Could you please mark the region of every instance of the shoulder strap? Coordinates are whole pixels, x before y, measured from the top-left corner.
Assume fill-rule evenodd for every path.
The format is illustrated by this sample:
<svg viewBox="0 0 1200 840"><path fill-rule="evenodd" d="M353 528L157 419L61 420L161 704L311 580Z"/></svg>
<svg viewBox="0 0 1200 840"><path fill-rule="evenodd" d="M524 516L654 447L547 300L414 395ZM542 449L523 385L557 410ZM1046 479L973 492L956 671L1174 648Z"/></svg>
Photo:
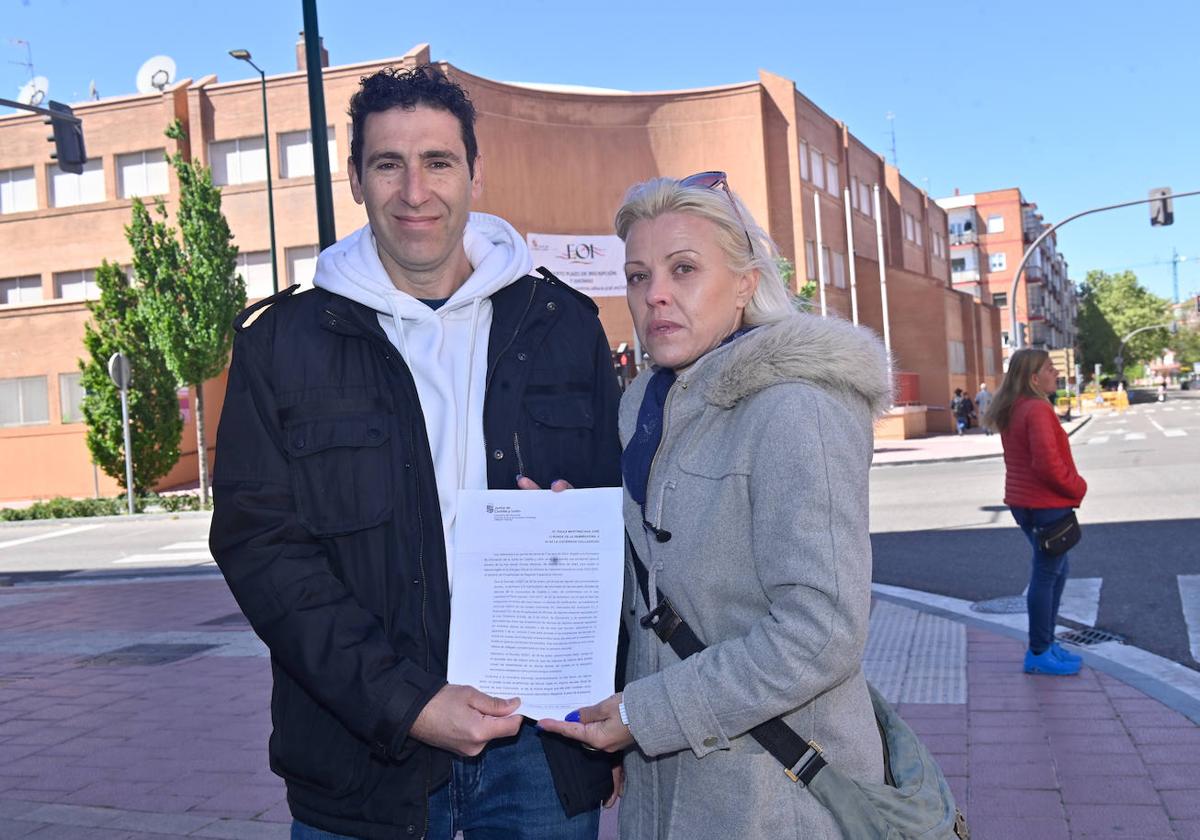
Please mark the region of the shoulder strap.
<svg viewBox="0 0 1200 840"><path fill-rule="evenodd" d="M234 329L239 332L243 330L251 316L268 306L293 294L300 288L299 284L294 284L261 300L245 309L235 318Z"/></svg>
<svg viewBox="0 0 1200 840"><path fill-rule="evenodd" d="M757 742L783 765L785 774L794 782L809 784L827 763L821 747L814 742L805 741L780 718L774 718L752 728L749 733ZM668 644L681 659L685 659L707 647L674 608L670 600L657 588L658 606L641 619L642 626L653 631L663 643ZM650 606L648 572L632 544L627 538L639 589L648 609Z"/></svg>

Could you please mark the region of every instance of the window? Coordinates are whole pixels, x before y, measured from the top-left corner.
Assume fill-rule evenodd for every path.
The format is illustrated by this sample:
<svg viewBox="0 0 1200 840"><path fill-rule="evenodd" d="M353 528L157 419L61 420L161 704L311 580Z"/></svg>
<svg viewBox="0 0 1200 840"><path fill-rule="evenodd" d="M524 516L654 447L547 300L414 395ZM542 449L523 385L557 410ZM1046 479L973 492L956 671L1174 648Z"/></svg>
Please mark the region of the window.
<svg viewBox="0 0 1200 840"><path fill-rule="evenodd" d="M836 195L840 192L839 181L839 175L837 162L832 159L826 159L826 179L829 192Z"/></svg>
<svg viewBox="0 0 1200 840"><path fill-rule="evenodd" d="M915 225L913 216L909 212L904 212L903 216L904 234L905 239L911 241L915 239L914 229Z"/></svg>
<svg viewBox="0 0 1200 840"><path fill-rule="evenodd" d="M1009 333L1006 331L1002 331L1001 336L1002 343L1002 347L1010 347L1009 337Z"/></svg>
<svg viewBox="0 0 1200 840"><path fill-rule="evenodd" d="M948 342L949 356L949 365L950 373L955 374L966 374L966 361L965 346L962 341L952 340Z"/></svg>
<svg viewBox="0 0 1200 840"><path fill-rule="evenodd" d="M821 246L820 259L821 257L821 280L824 286L830 284L830 272L831 254L829 246Z"/></svg>
<svg viewBox="0 0 1200 840"><path fill-rule="evenodd" d="M78 175L64 172L54 165L49 168L50 180L50 206L55 207L65 207L105 201L105 185L102 159L95 157L84 164L82 173Z"/></svg>
<svg viewBox="0 0 1200 840"><path fill-rule="evenodd" d="M1002 271L1006 269L1006 255L1003 251L998 253L993 253L989 255L989 270L993 272Z"/></svg>
<svg viewBox="0 0 1200 840"><path fill-rule="evenodd" d="M12 213L37 210L37 202L35 172L33 167L0 171L0 214Z"/></svg>
<svg viewBox="0 0 1200 840"><path fill-rule="evenodd" d="M259 136L210 143L209 153L214 185L232 185L262 181L266 180L266 158L263 138Z"/></svg>
<svg viewBox="0 0 1200 840"><path fill-rule="evenodd" d="M860 182L859 188L861 193L860 198L860 208L864 214L870 217L873 216L873 208L872 187L864 182Z"/></svg>
<svg viewBox="0 0 1200 840"><path fill-rule="evenodd" d="M83 422L84 418L82 413L81 404L85 394L84 390L81 384L81 376L79 372L59 374L60 418L61 423L74 423Z"/></svg>
<svg viewBox="0 0 1200 840"><path fill-rule="evenodd" d="M1004 218L1002 215L994 214L996 215L990 215L987 220L987 234L1003 233L1005 229Z"/></svg>
<svg viewBox="0 0 1200 840"><path fill-rule="evenodd" d="M915 237L915 242L918 247L923 246L923 237L922 230L923 226L919 220L915 220L915 225L914 229Z"/></svg>
<svg viewBox="0 0 1200 840"><path fill-rule="evenodd" d="M811 171L812 183L818 188L824 189L825 185L824 178L824 160L819 150L814 148L810 150Z"/></svg>
<svg viewBox="0 0 1200 840"><path fill-rule="evenodd" d="M988 347L983 349L984 367L985 376L994 376L996 373L995 357L990 347Z"/></svg>
<svg viewBox="0 0 1200 840"><path fill-rule="evenodd" d="M951 272L961 272L966 270L966 262L965 258L951 258Z"/></svg>
<svg viewBox="0 0 1200 840"><path fill-rule="evenodd" d="M99 292L95 279L95 269L85 269L84 270L56 273L54 279L55 297L64 300L89 300L99 298Z"/></svg>
<svg viewBox="0 0 1200 840"><path fill-rule="evenodd" d="M314 166L311 135L311 129L279 134L279 153L282 178L292 178L314 175ZM333 128L331 125L327 129L328 155L331 172L338 172L337 146Z"/></svg>
<svg viewBox="0 0 1200 840"><path fill-rule="evenodd" d="M255 252L239 252L236 265L236 271L245 281L247 299L251 300L270 296L273 292L273 281L270 251L259 251Z"/></svg>
<svg viewBox="0 0 1200 840"><path fill-rule="evenodd" d="M813 240L806 240L805 247L806 276L807 280L815 280L817 276L815 258L815 246Z"/></svg>
<svg viewBox="0 0 1200 840"><path fill-rule="evenodd" d="M936 231L932 233L932 245L933 255L938 258L943 259L945 258L945 240L943 235L940 232Z"/></svg>
<svg viewBox="0 0 1200 840"><path fill-rule="evenodd" d="M857 176L852 176L849 189L850 195L851 205L853 209L860 209L859 190L859 185L860 183Z"/></svg>
<svg viewBox="0 0 1200 840"><path fill-rule="evenodd" d="M838 288L846 288L845 260L845 255L837 251L832 251L832 265L833 285Z"/></svg>
<svg viewBox="0 0 1200 840"><path fill-rule="evenodd" d="M49 422L47 378L43 376L34 376L8 379L0 379L0 427L44 424Z"/></svg>
<svg viewBox="0 0 1200 840"><path fill-rule="evenodd" d="M168 192L168 166L164 149L154 149L128 154L118 155L116 159L119 198L126 199L142 196L164 195Z"/></svg>
<svg viewBox="0 0 1200 840"><path fill-rule="evenodd" d="M1007 292L1001 293L992 293L992 302L995 307L1005 307L1008 305L1007 296Z"/></svg>
<svg viewBox="0 0 1200 840"><path fill-rule="evenodd" d="M809 147L807 141L801 141L799 153L800 173L802 180L809 180L810 175L809 164Z"/></svg>
<svg viewBox="0 0 1200 840"><path fill-rule="evenodd" d="M43 299L41 278L37 275L0 279L0 305L39 302Z"/></svg>
<svg viewBox="0 0 1200 840"><path fill-rule="evenodd" d="M299 284L304 288L311 288L319 250L317 245L290 248L286 249L286 258L289 284Z"/></svg>

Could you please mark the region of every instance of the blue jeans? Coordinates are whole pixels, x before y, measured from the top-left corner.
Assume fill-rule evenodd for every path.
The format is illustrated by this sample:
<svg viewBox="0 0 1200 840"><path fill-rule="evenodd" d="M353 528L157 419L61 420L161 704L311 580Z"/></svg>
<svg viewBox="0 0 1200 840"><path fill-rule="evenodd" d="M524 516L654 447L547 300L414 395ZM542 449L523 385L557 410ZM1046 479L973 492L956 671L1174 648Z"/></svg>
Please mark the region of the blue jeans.
<svg viewBox="0 0 1200 840"><path fill-rule="evenodd" d="M430 795L428 840L450 840L461 830L466 840L596 840L599 832L599 808L570 818L566 817L557 795L545 756L535 728L527 722L516 737L493 742L479 757L454 759L450 781ZM291 840L353 840L344 835L333 834L293 821Z"/></svg>
<svg viewBox="0 0 1200 840"><path fill-rule="evenodd" d="M1011 513L1033 548L1032 570L1027 595L1029 649L1038 656L1050 647L1054 639L1054 631L1064 586L1069 574L1068 552L1055 557L1044 554L1038 546L1034 529L1054 523L1070 512L1072 507L1043 509L1011 507Z"/></svg>

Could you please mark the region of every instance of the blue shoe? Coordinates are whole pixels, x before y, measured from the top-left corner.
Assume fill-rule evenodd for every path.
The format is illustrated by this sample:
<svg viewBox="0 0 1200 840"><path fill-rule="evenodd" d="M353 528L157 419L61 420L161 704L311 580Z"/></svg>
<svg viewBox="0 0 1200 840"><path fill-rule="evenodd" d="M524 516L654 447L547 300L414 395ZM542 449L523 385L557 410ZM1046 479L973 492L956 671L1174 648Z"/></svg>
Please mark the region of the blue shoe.
<svg viewBox="0 0 1200 840"><path fill-rule="evenodd" d="M1060 659L1055 655L1053 649L1049 648L1041 654L1035 656L1030 649L1026 651L1024 662L1024 672L1031 674L1041 674L1059 676L1066 676L1078 674L1081 666L1079 662L1067 662Z"/></svg>
<svg viewBox="0 0 1200 840"><path fill-rule="evenodd" d="M1082 657L1070 652L1063 647L1056 641L1051 644L1050 651L1061 661L1072 664L1082 664Z"/></svg>

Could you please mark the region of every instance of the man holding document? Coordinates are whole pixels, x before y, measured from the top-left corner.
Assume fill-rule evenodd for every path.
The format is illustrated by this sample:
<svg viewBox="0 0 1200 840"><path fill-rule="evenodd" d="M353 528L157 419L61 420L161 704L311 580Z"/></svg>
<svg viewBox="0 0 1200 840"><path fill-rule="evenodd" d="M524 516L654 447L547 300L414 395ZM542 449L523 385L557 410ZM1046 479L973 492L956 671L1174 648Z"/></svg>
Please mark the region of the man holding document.
<svg viewBox="0 0 1200 840"><path fill-rule="evenodd" d="M351 100L350 186L370 223L320 254L313 291L291 289L257 304L240 317L217 446L211 549L238 603L271 652L273 676L271 766L287 783L294 838L399 837L553 840L597 837L599 803L614 793L611 759L534 728L527 718L611 694L622 557L619 489L530 494L531 488L619 488L618 387L596 305L543 270L534 274L525 241L505 220L469 211L483 186L471 102L436 66L372 74ZM472 684L452 682L458 674L479 675Z"/></svg>

